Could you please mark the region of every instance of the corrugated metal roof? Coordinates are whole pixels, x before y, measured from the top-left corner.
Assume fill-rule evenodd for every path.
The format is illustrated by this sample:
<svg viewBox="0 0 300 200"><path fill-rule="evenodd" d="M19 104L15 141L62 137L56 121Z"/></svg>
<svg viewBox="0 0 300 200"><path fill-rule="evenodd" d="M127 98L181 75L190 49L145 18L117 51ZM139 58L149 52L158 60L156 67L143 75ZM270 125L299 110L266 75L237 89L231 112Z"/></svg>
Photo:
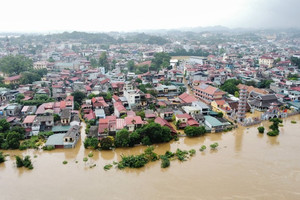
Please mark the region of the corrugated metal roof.
<svg viewBox="0 0 300 200"><path fill-rule="evenodd" d="M55 135L51 135L48 139L46 143L46 146L63 145L63 141L64 143L63 139L65 135L66 134L53 134Z"/></svg>

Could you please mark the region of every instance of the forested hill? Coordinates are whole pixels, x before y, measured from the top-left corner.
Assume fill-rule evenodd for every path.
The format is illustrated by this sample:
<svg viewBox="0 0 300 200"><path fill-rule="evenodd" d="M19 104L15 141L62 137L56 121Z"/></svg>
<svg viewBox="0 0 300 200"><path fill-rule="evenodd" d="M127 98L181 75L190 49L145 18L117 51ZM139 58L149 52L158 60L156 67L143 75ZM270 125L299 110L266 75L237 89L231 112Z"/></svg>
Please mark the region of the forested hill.
<svg viewBox="0 0 300 200"><path fill-rule="evenodd" d="M56 34L40 35L21 35L23 36L16 38L12 38L13 42L19 42L31 40L46 41L44 42L55 41L61 41L74 40L88 44L111 44L130 43L155 44L161 45L165 44L169 42L170 41L160 36L158 36L142 33L121 34L115 35L116 34L102 33L95 33L79 32L73 31L75 32L65 32Z"/></svg>

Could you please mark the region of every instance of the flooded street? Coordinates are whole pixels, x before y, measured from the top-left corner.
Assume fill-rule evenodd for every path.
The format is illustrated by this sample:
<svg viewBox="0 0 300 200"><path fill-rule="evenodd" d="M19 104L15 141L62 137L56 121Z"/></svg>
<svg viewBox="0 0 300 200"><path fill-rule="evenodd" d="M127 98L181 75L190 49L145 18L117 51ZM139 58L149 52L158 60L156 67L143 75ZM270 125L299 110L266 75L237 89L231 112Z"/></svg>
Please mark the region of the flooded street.
<svg viewBox="0 0 300 200"><path fill-rule="evenodd" d="M174 151L178 148L188 150L193 148L197 150L196 155L186 162L172 161L169 168L164 169L160 168L160 161L151 163L140 169L130 169L120 170L113 168L108 171L103 171L103 166L119 160L121 154L140 154L146 147L139 147L123 149L118 149L114 151L93 151L94 156L84 163L83 159L92 150L85 150L80 140L75 149L61 149L47 152L34 150L20 151L4 151L4 154L10 154L5 163L0 164L0 200L13 199L106 199L225 199L300 199L300 115L283 120L284 127L280 127L281 134L277 137L270 137L265 134L258 134L257 126L246 128L239 128L228 133L210 134L204 137L192 138L180 137L179 141L165 144L155 145L155 152L161 154L167 150ZM34 170L20 169L16 168L14 155L31 155ZM208 146L214 142L219 142L218 150L212 151L208 149L204 152L199 151L200 146L204 144ZM298 124L292 124L290 120L296 120ZM269 126L269 122L264 122L265 127ZM65 160L69 162L65 165L61 164ZM96 163L94 169L89 167Z"/></svg>

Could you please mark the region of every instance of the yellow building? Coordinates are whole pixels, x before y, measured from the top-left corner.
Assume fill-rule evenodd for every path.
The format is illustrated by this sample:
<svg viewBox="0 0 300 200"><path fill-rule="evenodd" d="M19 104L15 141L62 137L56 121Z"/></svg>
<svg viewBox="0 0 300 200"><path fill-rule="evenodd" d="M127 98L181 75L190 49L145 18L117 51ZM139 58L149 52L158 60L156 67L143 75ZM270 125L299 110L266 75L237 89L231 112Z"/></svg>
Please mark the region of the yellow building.
<svg viewBox="0 0 300 200"><path fill-rule="evenodd" d="M9 84L18 84L21 78L21 75L15 75L17 76L8 77L4 79L4 83L8 85Z"/></svg>
<svg viewBox="0 0 300 200"><path fill-rule="evenodd" d="M270 68L273 67L274 59L271 57L265 56L263 56L259 58L259 65L267 65L269 69Z"/></svg>
<svg viewBox="0 0 300 200"><path fill-rule="evenodd" d="M214 100L216 101L212 101L211 104L212 110L216 112L222 112L223 114L223 116L227 116L228 113L229 115L232 111L232 110L228 103L224 100Z"/></svg>

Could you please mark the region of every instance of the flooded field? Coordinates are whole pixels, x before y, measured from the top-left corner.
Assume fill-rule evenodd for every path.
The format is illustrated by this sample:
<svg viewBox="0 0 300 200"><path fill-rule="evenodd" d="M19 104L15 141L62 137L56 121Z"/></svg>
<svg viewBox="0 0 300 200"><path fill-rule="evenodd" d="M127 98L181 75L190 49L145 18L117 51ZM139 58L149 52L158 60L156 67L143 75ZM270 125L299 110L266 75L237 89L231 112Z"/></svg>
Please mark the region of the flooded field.
<svg viewBox="0 0 300 200"><path fill-rule="evenodd" d="M120 154L140 154L146 147L139 147L124 149L118 149L114 151L93 151L94 156L84 163L83 158L87 156L90 150L85 150L80 141L75 149L56 150L48 152L31 150L23 151L4 151L4 154L10 154L5 163L0 164L0 200L13 199L96 199L216 199L300 199L300 115L284 119L284 127L280 127L281 134L277 137L258 134L257 126L246 128L239 128L230 132L224 133L209 134L205 137L191 138L180 137L179 141L165 144L155 145L155 152L162 154L167 150L174 151L178 148L188 150L194 148L198 151L196 155L186 162L172 161L169 168L161 169L160 162L153 162L140 169L130 169L120 170L113 168L107 172L102 169L104 165L120 160ZM16 169L14 155L31 155L33 162L34 170ZM218 150L212 151L208 149L204 152L199 151L200 146L204 144L208 146L214 142L219 142ZM296 120L298 124L292 124L290 120ZM265 127L269 126L269 122L264 122ZM61 164L65 160L69 162L65 165ZM96 163L94 169L89 167Z"/></svg>

